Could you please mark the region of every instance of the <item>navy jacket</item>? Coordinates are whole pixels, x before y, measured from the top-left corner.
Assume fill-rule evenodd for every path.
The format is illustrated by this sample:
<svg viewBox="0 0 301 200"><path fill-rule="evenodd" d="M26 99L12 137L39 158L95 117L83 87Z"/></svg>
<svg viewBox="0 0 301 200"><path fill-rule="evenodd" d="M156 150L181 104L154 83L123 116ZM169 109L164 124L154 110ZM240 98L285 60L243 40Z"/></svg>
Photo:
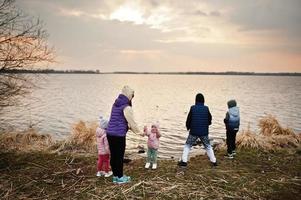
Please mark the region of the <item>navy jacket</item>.
<svg viewBox="0 0 301 200"><path fill-rule="evenodd" d="M198 103L195 105L191 106L190 110L188 114L186 122L186 127L188 131L189 129L189 134L197 136L207 136L209 132L209 125L211 125L212 117L208 107L206 106L202 103Z"/></svg>

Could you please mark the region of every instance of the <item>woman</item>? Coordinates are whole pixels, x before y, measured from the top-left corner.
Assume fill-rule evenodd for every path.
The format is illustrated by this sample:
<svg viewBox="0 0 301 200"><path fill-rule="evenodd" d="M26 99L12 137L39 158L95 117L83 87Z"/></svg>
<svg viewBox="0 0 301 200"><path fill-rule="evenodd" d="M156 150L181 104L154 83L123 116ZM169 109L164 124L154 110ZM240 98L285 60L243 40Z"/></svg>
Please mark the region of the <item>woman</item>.
<svg viewBox="0 0 301 200"><path fill-rule="evenodd" d="M140 132L136 123L134 119L131 100L133 99L134 95L134 90L128 86L124 86L120 95L118 96L113 105L109 122L107 129L107 137L109 144L111 154L110 161L111 166L113 173L113 183L125 183L130 182L130 177L123 174L123 162L126 144L126 135L129 128L135 133L139 134Z"/></svg>

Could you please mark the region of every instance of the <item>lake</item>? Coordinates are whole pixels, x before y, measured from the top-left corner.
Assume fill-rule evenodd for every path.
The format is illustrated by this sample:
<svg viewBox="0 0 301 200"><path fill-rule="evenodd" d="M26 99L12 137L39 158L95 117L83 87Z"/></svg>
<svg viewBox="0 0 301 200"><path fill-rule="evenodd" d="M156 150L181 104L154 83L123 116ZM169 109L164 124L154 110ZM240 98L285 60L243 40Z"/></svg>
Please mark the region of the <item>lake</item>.
<svg viewBox="0 0 301 200"><path fill-rule="evenodd" d="M128 85L135 90L135 96L133 100L133 109L136 120L141 128L146 125L159 120L162 137L160 141L159 156L165 158L173 156L179 156L188 133L185 128L185 123L188 111L195 101L195 95L200 92L205 96L205 104L209 106L213 118L209 136L213 138L225 137L225 130L223 121L227 108L227 100L236 99L241 113L241 130L249 128L257 132L259 119L267 114L273 114L284 127L289 126L297 133L301 133L301 77L285 76L250 76L228 75L146 75L138 74L134 75L124 74L52 74L44 75L39 88L37 89L23 101L24 106L5 108L0 116L0 122L1 128L24 129L32 123L42 133L48 133L57 139L64 139L70 134L72 125L80 120L91 122L97 121L100 114L109 117L112 104L124 85ZM129 132L127 139L127 148L134 151L137 145L142 144L146 146L147 137L143 138Z"/></svg>

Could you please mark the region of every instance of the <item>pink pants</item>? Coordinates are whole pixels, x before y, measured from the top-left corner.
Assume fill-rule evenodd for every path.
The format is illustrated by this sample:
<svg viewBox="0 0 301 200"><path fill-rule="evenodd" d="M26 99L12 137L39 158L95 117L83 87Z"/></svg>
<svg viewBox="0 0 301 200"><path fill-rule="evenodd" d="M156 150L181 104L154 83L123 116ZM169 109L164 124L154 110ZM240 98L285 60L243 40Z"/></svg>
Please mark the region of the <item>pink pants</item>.
<svg viewBox="0 0 301 200"><path fill-rule="evenodd" d="M97 168L98 171L102 171L109 172L110 168L109 164L110 162L110 154L106 154L102 155L98 155Z"/></svg>

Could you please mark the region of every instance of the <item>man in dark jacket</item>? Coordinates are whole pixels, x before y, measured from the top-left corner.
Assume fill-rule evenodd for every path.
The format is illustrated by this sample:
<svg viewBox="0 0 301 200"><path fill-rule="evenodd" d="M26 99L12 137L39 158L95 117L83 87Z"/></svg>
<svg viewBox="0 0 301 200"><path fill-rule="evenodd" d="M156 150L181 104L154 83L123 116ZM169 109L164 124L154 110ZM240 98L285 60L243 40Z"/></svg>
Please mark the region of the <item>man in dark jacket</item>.
<svg viewBox="0 0 301 200"><path fill-rule="evenodd" d="M237 153L235 152L236 146L236 135L239 129L240 121L240 116L239 109L235 100L231 100L227 102L228 108L229 109L224 120L224 121L226 128L226 137L227 149L227 153L225 156L231 159L235 158L233 156Z"/></svg>
<svg viewBox="0 0 301 200"><path fill-rule="evenodd" d="M187 166L187 164L189 152L192 146L197 140L198 139L200 139L206 150L208 156L213 165L215 166L217 165L216 158L215 156L208 137L209 131L208 132L209 126L211 123L212 117L208 107L204 105L204 96L200 93L196 95L195 104L196 105L191 106L188 116L187 115L186 126L187 130L189 130L189 134L185 144L181 160L178 164L180 166Z"/></svg>

